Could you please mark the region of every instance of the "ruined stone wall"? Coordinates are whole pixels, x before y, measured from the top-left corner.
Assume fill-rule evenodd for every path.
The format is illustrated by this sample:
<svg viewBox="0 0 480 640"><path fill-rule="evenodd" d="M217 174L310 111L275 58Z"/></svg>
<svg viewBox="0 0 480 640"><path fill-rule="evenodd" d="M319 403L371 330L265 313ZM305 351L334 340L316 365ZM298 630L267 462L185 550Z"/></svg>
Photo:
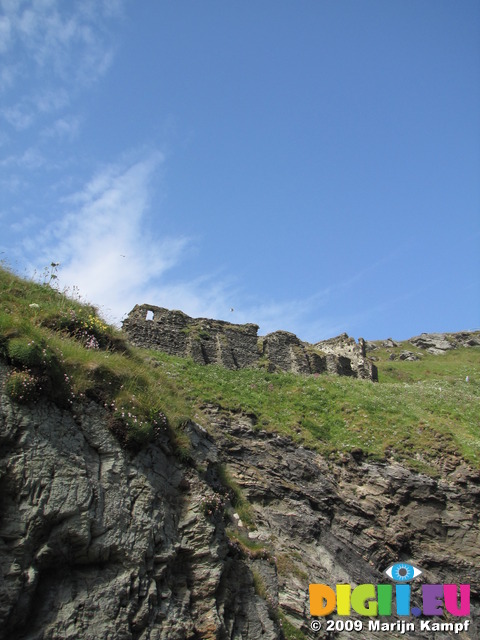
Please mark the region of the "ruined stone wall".
<svg viewBox="0 0 480 640"><path fill-rule="evenodd" d="M137 346L163 351L171 355L189 357L201 364L218 364L230 369L252 367L257 364L259 357L257 346L257 339L258 326L254 324L237 325L222 321L203 318L194 319L180 311L173 311L150 305L136 305L122 325L131 342Z"/></svg>
<svg viewBox="0 0 480 640"><path fill-rule="evenodd" d="M278 330L263 337L257 336L258 324L235 324L223 321L203 318L192 318L180 311L173 311L147 304L136 305L123 323L123 330L134 345L166 352L171 355L189 357L201 364L218 364L230 369L264 366L270 371L284 371L302 374L332 373L376 380L377 372L372 362L366 357L364 340L360 339L358 343L346 334L314 345L302 341L292 333Z"/></svg>
<svg viewBox="0 0 480 640"><path fill-rule="evenodd" d="M339 336L323 341L317 343L313 346L326 354L338 356L350 361L351 373L345 373L342 375L353 375L360 378L365 378L378 379L376 368L369 359L366 354L366 344L362 337L356 342L354 338L350 337L345 333ZM345 362L343 366L347 366Z"/></svg>

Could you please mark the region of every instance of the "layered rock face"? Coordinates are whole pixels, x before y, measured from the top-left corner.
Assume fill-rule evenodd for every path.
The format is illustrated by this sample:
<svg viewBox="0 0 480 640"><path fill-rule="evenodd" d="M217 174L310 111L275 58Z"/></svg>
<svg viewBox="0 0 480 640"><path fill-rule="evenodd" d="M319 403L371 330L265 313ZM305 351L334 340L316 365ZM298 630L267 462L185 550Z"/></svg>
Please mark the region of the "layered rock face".
<svg viewBox="0 0 480 640"><path fill-rule="evenodd" d="M265 366L271 371L288 371L296 373L311 374L326 372L375 380L379 377L376 368L366 356L365 343L361 338L358 343L346 334L314 345L302 341L292 333L281 331L271 333L264 337L257 337L258 324L234 324L222 321L202 318L193 319L180 311L173 311L145 304L135 306L123 323L123 329L131 342L137 346L164 351L172 355L188 357L201 364L215 363L230 369L260 366Z"/></svg>
<svg viewBox="0 0 480 640"><path fill-rule="evenodd" d="M337 356L344 359L348 359L353 373L356 377L377 380L378 376L376 368L367 357L366 352L366 343L361 337L358 342L343 332L340 336L316 343L314 346L318 349L327 354Z"/></svg>
<svg viewBox="0 0 480 640"><path fill-rule="evenodd" d="M449 456L438 461L439 478L435 479L412 471L397 463L371 463L356 455L346 455L341 463L334 463L313 452L294 445L288 438L254 429L247 417L226 417L212 407L211 422L216 425L215 454L228 465L234 478L254 506L257 529L249 535L266 545L275 554L277 573L267 582L269 592L275 596L288 617L307 637L352 639L352 632L310 634L307 584L385 584L389 581L384 572L393 562L408 562L421 569L423 575L412 582L412 606L422 607L421 583L471 584L471 627L461 638L480 638L479 605L480 568L478 564L480 488L480 476L458 459ZM438 640L461 637L452 630L427 634L417 625L416 631L408 633L406 637L419 640L428 636ZM405 637L399 632L369 632L364 628L363 632L354 635L366 640ZM448 615L437 620L456 620Z"/></svg>
<svg viewBox="0 0 480 640"><path fill-rule="evenodd" d="M135 456L124 451L107 428L108 415L99 405L87 404L76 416L43 402L31 407L20 407L1 396L0 413L0 638L7 640L79 640L169 640L230 638L235 639L279 638L278 623L270 618L267 603L255 593L253 575L245 559L228 542L221 510L208 513L208 504L216 504L216 495L200 474L176 461L166 437ZM7 370L0 364L0 389Z"/></svg>
<svg viewBox="0 0 480 640"><path fill-rule="evenodd" d="M1 395L0 408L0 638L20 640L98 639L127 640L232 640L283 639L283 633L275 612L279 605L289 623L302 630L306 638L350 640L351 632L310 632L308 583L380 584L389 581L382 572L395 561L411 562L424 572L412 585L412 606L419 606L419 583L471 584L471 627L461 638L480 638L478 619L480 572L478 563L480 476L457 458L439 459L437 480L414 472L398 464L365 462L354 452L335 462L294 444L290 439L257 429L245 415L223 415L216 407L205 407L208 431L191 422L186 428L193 445L194 464L177 461L166 434L137 454L123 450L108 429L108 412L92 402L77 406L72 414L44 401L20 407ZM223 483L220 467L225 466L250 503L256 528L248 531L237 515L225 509L230 493ZM404 637L399 633L364 632L358 635L364 640ZM461 637L451 632L428 634L433 640ZM0 390L7 369L0 362ZM426 634L414 632L407 637L420 640Z"/></svg>

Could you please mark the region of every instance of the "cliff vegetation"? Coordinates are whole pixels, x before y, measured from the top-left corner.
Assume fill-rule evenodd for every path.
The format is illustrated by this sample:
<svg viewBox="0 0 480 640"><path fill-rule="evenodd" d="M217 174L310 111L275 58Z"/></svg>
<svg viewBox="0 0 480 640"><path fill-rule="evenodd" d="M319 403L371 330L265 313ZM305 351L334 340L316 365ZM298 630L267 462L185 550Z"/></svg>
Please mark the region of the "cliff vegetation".
<svg viewBox="0 0 480 640"><path fill-rule="evenodd" d="M294 373L262 366L230 368L131 344L124 333L107 324L96 308L79 300L75 291L59 292L56 286L56 264L52 264L38 281L24 280L5 268L0 269L0 640L58 640L62 638L133 640L326 640L351 638L347 631L311 631L308 594L309 583L378 584L386 580L385 569L394 562L410 562L423 570L412 596L412 605L421 605L418 586L422 583L471 584L471 629L461 637L479 638L480 448L480 332L419 336L403 343L388 340L361 344L378 370L378 381L335 371ZM288 347L301 341L278 331L270 345L281 365ZM358 347L347 335L323 343L325 349ZM385 634L364 629L364 640L382 640ZM187 336L194 343L211 340L212 332L201 335ZM438 635L438 640L457 638L453 632ZM425 636L418 631L409 637L419 640ZM225 328L238 337L238 326ZM257 345L255 328L250 340Z"/></svg>
<svg viewBox="0 0 480 640"><path fill-rule="evenodd" d="M190 445L182 428L189 419L208 424L204 409L214 406L227 413L249 415L255 428L287 435L295 442L322 453L337 456L350 451L376 459L392 458L433 473L439 456L458 455L476 467L480 466L480 434L478 422L480 399L480 346L452 349L439 356L426 352L406 341L401 343L373 343L379 381L373 385L369 380L325 374L305 375L256 369L229 370L217 365L201 366L191 359L131 346L123 333L105 323L95 308L55 288L55 264L45 271L42 283L20 278L4 267L0 271L0 355L13 367L6 384L11 397L20 402L31 402L43 394L66 408L85 398L100 402L109 410L111 429L125 446L135 448L153 439L160 430L167 430L180 455L188 458ZM410 361L395 358L407 349L419 357Z"/></svg>

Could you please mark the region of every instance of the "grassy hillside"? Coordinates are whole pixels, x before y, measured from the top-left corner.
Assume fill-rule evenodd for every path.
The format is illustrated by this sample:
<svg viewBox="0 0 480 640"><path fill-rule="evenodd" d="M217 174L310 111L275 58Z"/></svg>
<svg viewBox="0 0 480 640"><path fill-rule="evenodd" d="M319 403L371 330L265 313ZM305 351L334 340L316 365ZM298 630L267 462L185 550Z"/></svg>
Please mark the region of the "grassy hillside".
<svg viewBox="0 0 480 640"><path fill-rule="evenodd" d="M167 431L180 452L187 455L189 445L180 427L191 415L192 407L178 387L161 368L154 368L145 362L144 355L137 350L130 348L119 331L105 323L99 316L96 309L64 295L51 286L51 277L44 284L23 280L2 267L0 271L0 357L7 361L13 368L6 382L7 391L12 399L22 403L37 402L41 396L47 397L66 409L74 409L80 403L90 399L104 404L110 415L110 427L124 445L134 448L153 438L161 431Z"/></svg>
<svg viewBox="0 0 480 640"><path fill-rule="evenodd" d="M89 398L102 402L109 411L111 428L126 446L138 447L162 431L167 431L179 453L188 457L189 445L181 426L191 417L208 427L205 409L209 405L219 406L226 412L241 412L249 415L257 428L285 433L303 445L333 456L352 450L377 459L394 458L426 471L435 472L435 462L446 454L459 455L475 467L480 467L480 347L456 349L439 356L426 354L415 362L388 360L393 349L376 349L379 383L327 375L309 376L253 370L232 371L211 365L204 367L191 361L129 346L120 332L104 322L94 308L62 295L51 286L56 281L50 277L42 284L21 279L5 269L0 269L0 357L12 366L6 385L8 394L18 402L35 402L44 395L68 409ZM417 350L407 342L396 349Z"/></svg>

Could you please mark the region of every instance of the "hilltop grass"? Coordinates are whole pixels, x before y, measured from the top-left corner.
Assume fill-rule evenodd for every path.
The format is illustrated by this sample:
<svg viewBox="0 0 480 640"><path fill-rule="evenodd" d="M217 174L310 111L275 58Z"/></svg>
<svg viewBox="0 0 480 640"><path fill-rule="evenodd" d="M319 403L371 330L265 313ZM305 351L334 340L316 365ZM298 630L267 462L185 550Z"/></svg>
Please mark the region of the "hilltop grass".
<svg viewBox="0 0 480 640"><path fill-rule="evenodd" d="M290 437L297 443L326 455L336 455L354 451L375 459L393 458L434 474L436 461L444 454L457 454L476 467L480 467L480 347L456 349L440 356L426 355L416 362L389 360L389 353L404 349L417 350L407 342L394 349L376 349L379 383L345 377L270 373L264 369L227 370L215 365L201 366L190 360L129 346L121 332L105 323L95 308L64 295L51 286L51 279L42 284L21 279L6 269L0 269L0 354L13 368L7 383L7 392L17 402L32 402L45 395L66 408L87 397L101 403L109 410L111 428L125 445L137 447L154 438L159 431L167 430L179 454L188 458L190 445L181 426L193 417L208 427L207 407L212 404L227 413L249 415L255 428L279 433Z"/></svg>
<svg viewBox="0 0 480 640"><path fill-rule="evenodd" d="M411 383L428 380L446 381L453 383L460 381L464 381L467 375L474 381L480 381L480 352L478 347L470 347L450 350L440 355L430 354L406 341L399 343L398 347L376 349L369 354L376 358L376 364L379 370L379 377L381 382L404 382ZM390 360L391 353L397 356L405 349L421 356L419 360L412 361Z"/></svg>
<svg viewBox="0 0 480 640"><path fill-rule="evenodd" d="M412 466L433 471L432 462L444 454L459 454L474 466L480 465L480 365L480 347L471 347L452 351L443 356L426 356L422 361L412 362L388 361L387 371L379 360L379 383L338 376L305 376L288 373L269 373L259 369L227 370L215 365L200 366L187 359L180 359L157 352L150 352L150 356L180 385L199 412L206 405L218 406L227 412L248 414L257 428L288 435L296 442L326 455L357 450L376 459L392 457ZM395 373L405 377L405 381L397 381ZM469 371L470 383L465 382L465 371Z"/></svg>
<svg viewBox="0 0 480 640"><path fill-rule="evenodd" d="M109 412L111 428L125 447L137 448L166 430L179 454L188 457L190 444L180 426L191 417L191 406L176 385L161 368L151 367L138 352L127 344L121 332L104 322L95 307L81 303L59 292L48 282L43 284L22 279L6 269L0 268L0 355L14 368L7 379L7 391L13 399L19 402L33 402L41 396L49 398L65 408L72 407L77 402L91 399L104 405Z"/></svg>

